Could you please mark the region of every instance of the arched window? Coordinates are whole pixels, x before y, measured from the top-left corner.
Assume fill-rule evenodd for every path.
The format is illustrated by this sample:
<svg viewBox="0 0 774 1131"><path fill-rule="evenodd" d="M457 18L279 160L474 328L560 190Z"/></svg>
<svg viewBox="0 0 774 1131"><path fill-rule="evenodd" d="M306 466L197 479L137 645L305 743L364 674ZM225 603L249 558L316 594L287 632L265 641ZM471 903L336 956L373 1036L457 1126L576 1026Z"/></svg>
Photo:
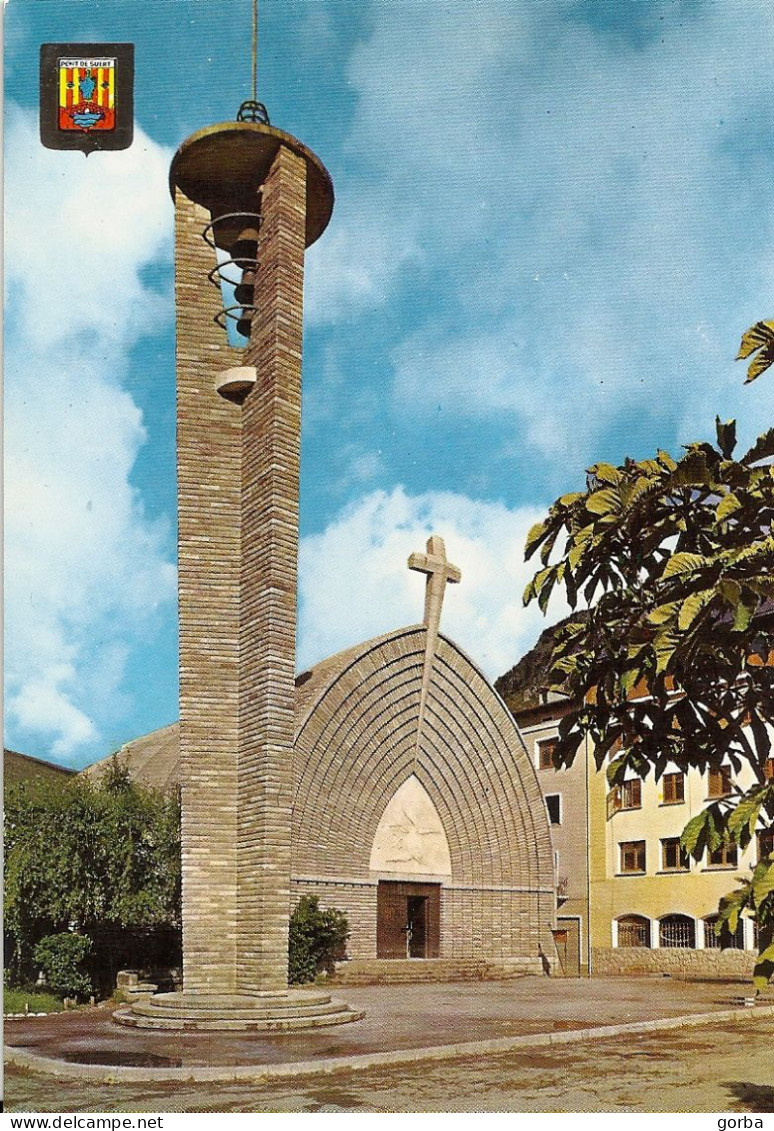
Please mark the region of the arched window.
<svg viewBox="0 0 774 1131"><path fill-rule="evenodd" d="M695 948L695 921L686 915L674 914L663 917L659 923L659 947Z"/></svg>
<svg viewBox="0 0 774 1131"><path fill-rule="evenodd" d="M715 932L715 927L718 921L718 915L714 914L704 919L704 944L706 949L718 949L722 948L744 950L744 924L740 918L736 931L731 935L727 933L720 937Z"/></svg>
<svg viewBox="0 0 774 1131"><path fill-rule="evenodd" d="M627 915L618 919L617 943L618 947L651 947L651 927L649 919L636 915Z"/></svg>

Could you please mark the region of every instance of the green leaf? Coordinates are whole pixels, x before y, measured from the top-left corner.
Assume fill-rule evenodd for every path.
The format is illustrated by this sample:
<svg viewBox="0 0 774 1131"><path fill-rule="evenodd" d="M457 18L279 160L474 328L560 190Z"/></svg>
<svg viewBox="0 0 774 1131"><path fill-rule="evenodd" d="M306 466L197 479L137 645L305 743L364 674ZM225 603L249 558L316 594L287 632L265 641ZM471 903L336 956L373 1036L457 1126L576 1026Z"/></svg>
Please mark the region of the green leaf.
<svg viewBox="0 0 774 1131"><path fill-rule="evenodd" d="M758 992L762 992L766 987L774 974L774 943L765 949L759 956L753 971L753 981L755 988Z"/></svg>
<svg viewBox="0 0 774 1131"><path fill-rule="evenodd" d="M674 601L661 605L647 613L647 621L655 625L664 625L675 617L677 611L680 607L680 601Z"/></svg>
<svg viewBox="0 0 774 1131"><path fill-rule="evenodd" d="M739 509L742 505L737 495L732 492L728 492L721 500L715 512L716 519L720 522Z"/></svg>
<svg viewBox="0 0 774 1131"><path fill-rule="evenodd" d="M741 461L745 464L751 464L763 459L774 456L774 428L770 428L758 438L753 446L746 452Z"/></svg>
<svg viewBox="0 0 774 1131"><path fill-rule="evenodd" d="M677 552L670 557L667 562L661 577L666 578L690 572L700 568L707 564L707 559L699 554L687 552Z"/></svg>
<svg viewBox="0 0 774 1131"><path fill-rule="evenodd" d="M774 363L774 322L768 321L760 321L745 332L741 340L740 348L736 360L746 359L757 352L757 356L752 358L747 372L746 383L753 381Z"/></svg>
<svg viewBox="0 0 774 1131"><path fill-rule="evenodd" d="M736 606L734 616L732 631L737 632L744 632L748 628L754 613L755 607L741 601Z"/></svg>
<svg viewBox="0 0 774 1131"><path fill-rule="evenodd" d="M693 854L699 845L701 845L699 852L703 850L705 832L707 823L708 815L706 809L688 822L683 831L680 838L682 846L688 853Z"/></svg>
<svg viewBox="0 0 774 1131"><path fill-rule="evenodd" d="M678 628L682 631L687 631L704 609L711 601L714 596L714 589L705 589L691 595L682 603L678 617Z"/></svg>
<svg viewBox="0 0 774 1131"><path fill-rule="evenodd" d="M622 478L622 473L615 467L608 463L601 462L594 465L590 470L592 475L601 481L614 485L618 485Z"/></svg>
<svg viewBox="0 0 774 1131"><path fill-rule="evenodd" d="M736 444L736 421L733 419L725 422L721 422L720 418L716 416L716 433L718 446L722 454L725 459L730 459Z"/></svg>
<svg viewBox="0 0 774 1131"><path fill-rule="evenodd" d="M607 516L619 511L621 501L619 492L611 486L609 486L591 494L586 501L586 509L590 512L602 516Z"/></svg>
<svg viewBox="0 0 774 1131"><path fill-rule="evenodd" d="M548 524L544 521L536 523L532 526L527 536L525 547L525 561L530 558L546 534Z"/></svg>
<svg viewBox="0 0 774 1131"><path fill-rule="evenodd" d="M774 892L774 862L768 864L764 860L762 864L757 866L753 874L752 885L752 895L754 903L758 908L762 904L764 900Z"/></svg>

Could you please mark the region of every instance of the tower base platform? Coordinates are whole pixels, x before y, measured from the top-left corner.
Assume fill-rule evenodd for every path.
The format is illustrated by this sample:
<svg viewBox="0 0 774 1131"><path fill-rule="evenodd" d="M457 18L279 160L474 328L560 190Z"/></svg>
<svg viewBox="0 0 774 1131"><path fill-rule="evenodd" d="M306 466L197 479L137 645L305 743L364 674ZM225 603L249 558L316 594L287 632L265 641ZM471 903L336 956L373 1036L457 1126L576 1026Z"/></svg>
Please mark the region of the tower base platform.
<svg viewBox="0 0 774 1131"><path fill-rule="evenodd" d="M118 1024L135 1028L189 1031L208 1030L278 1032L295 1031L342 1024L363 1019L364 1012L352 1009L323 990L293 990L282 993L259 995L236 994L232 995L181 993L158 994L115 1011L112 1018Z"/></svg>

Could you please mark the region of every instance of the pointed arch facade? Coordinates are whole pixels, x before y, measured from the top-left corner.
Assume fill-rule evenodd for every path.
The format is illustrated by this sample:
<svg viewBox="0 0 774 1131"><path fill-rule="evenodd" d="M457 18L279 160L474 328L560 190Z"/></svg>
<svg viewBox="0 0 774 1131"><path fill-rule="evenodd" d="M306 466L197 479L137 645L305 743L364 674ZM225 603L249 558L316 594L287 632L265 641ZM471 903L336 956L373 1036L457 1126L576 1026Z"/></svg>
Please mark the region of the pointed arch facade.
<svg viewBox="0 0 774 1131"><path fill-rule="evenodd" d="M292 899L303 891L320 895L322 905L336 906L348 913L352 933L348 949L353 958L376 957L378 886L396 882L437 885L440 904L440 956L453 958L518 959L539 961L540 949L549 954L555 909L553 861L548 821L536 775L511 714L474 664L450 639L439 637L421 728L419 710L426 637L424 625L391 633L328 660L298 679L294 766ZM422 835L422 817L409 835L409 860L401 869L400 853L373 858L376 834L392 800L414 779L427 797L443 831L449 871L440 874L430 855L427 874L416 864L426 860L417 844Z"/></svg>

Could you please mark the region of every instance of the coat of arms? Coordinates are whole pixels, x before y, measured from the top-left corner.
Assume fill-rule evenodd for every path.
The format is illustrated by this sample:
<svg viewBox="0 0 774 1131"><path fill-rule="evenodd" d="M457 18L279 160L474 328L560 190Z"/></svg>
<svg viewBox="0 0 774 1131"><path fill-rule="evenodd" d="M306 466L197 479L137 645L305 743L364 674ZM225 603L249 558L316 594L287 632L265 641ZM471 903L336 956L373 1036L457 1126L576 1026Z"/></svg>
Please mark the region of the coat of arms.
<svg viewBox="0 0 774 1131"><path fill-rule="evenodd" d="M133 135L133 90L134 46L126 43L50 43L41 45L40 94L40 121L41 141L50 149L79 149L87 154L98 149L122 149L130 146Z"/></svg>
<svg viewBox="0 0 774 1131"><path fill-rule="evenodd" d="M63 130L113 130L115 126L115 77L116 59L112 57L94 58L60 58L58 62L59 92L59 128Z"/></svg>

